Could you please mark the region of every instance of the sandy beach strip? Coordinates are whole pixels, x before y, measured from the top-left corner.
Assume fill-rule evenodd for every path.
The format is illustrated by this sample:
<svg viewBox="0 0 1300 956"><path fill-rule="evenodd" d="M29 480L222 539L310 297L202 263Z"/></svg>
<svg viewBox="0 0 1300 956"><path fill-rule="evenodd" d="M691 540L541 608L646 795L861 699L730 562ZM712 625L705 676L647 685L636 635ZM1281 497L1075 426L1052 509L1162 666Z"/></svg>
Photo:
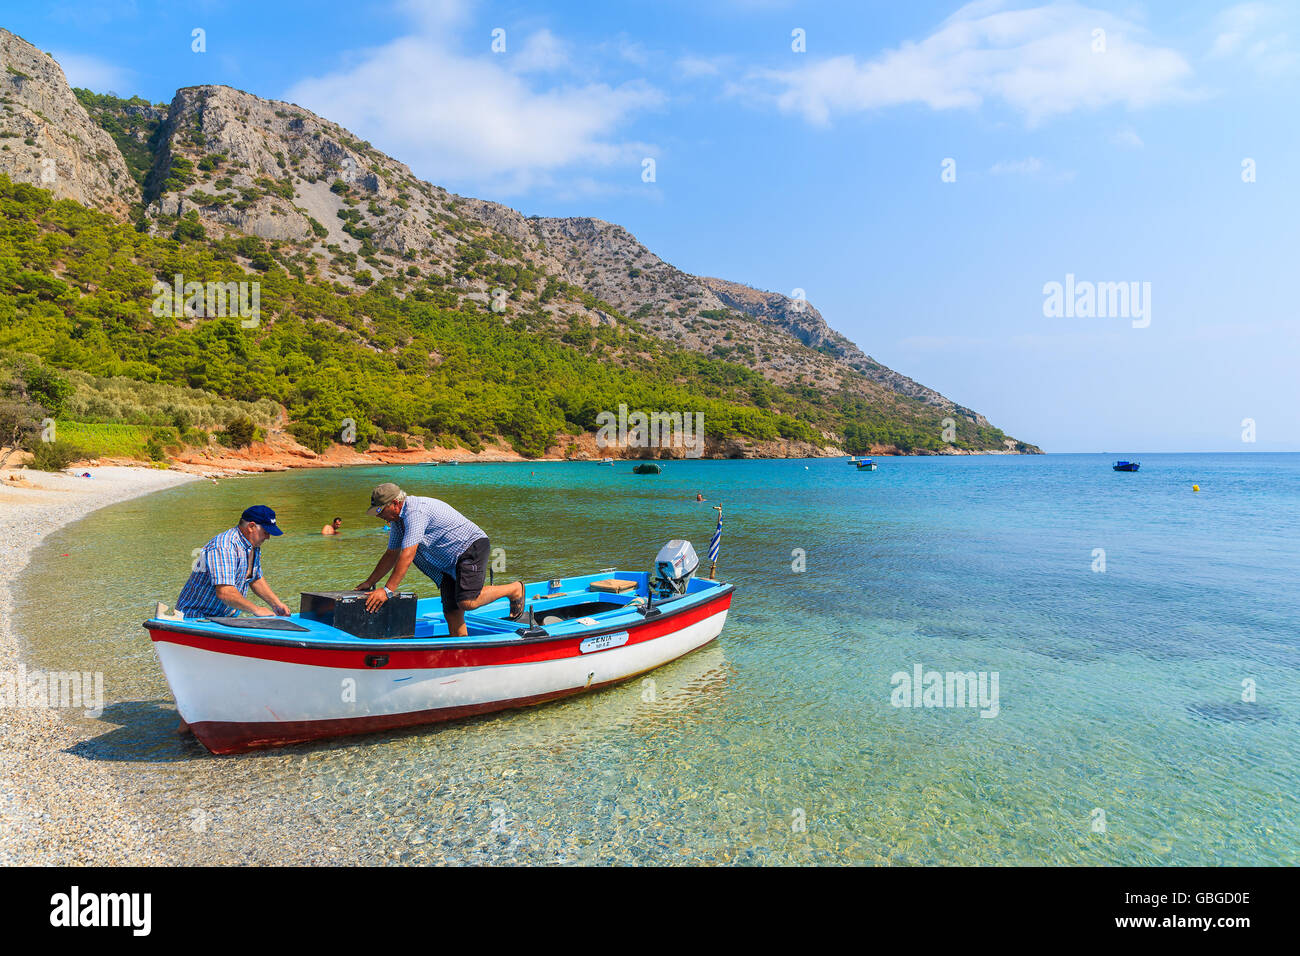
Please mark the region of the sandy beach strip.
<svg viewBox="0 0 1300 956"><path fill-rule="evenodd" d="M75 728L51 708L40 706L0 707L0 865L158 864L168 862L157 824L131 811L115 792L106 772L90 760L65 752L82 740ZM28 563L31 553L51 532L99 508L197 479L195 475L151 468L87 467L93 479L66 474L14 469L0 472L0 661L0 674L18 675L21 646L13 624L13 585Z"/></svg>

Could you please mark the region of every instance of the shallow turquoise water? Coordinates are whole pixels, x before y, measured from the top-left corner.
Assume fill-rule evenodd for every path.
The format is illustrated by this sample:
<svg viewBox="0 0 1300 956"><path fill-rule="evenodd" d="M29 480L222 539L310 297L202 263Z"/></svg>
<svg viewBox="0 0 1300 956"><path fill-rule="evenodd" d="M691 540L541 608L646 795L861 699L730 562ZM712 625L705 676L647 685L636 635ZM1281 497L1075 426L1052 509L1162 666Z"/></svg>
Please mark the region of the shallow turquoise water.
<svg viewBox="0 0 1300 956"><path fill-rule="evenodd" d="M1300 759L1295 752L1300 720L1300 455L1143 455L1139 474L1115 474L1101 455L882 459L878 472L861 474L841 460L669 462L657 478L580 462L307 471L191 485L103 510L51 537L20 584L20 626L34 667L104 671L111 706L100 720L77 719L88 739L76 752L110 767L183 858L198 861L800 862L1225 864L1300 863ZM511 575L535 580L611 566L644 570L663 541L682 535L705 551L718 500L727 508L719 575L739 588L721 640L643 680L565 702L403 734L221 759L174 735L170 696L141 622L156 599L173 602L188 571L191 550L231 524L246 504L269 503L289 533L266 546L263 567L272 586L294 607L298 590L349 587L367 574L387 540L363 514L370 485L389 478L457 505L504 547ZM968 707L903 709L891 705L891 676L919 664L926 670L997 672L1000 710L991 719ZM322 539L318 529L337 513L345 522L341 539ZM1243 681L1254 682L1257 700L1242 702ZM434 589L413 571L422 596Z"/></svg>

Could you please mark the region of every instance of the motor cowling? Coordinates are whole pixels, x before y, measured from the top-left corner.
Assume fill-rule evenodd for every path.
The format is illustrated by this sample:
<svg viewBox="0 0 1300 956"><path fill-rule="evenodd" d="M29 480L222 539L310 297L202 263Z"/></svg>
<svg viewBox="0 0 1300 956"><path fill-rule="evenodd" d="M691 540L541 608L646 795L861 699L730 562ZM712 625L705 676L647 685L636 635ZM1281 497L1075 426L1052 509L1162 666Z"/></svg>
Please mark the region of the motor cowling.
<svg viewBox="0 0 1300 956"><path fill-rule="evenodd" d="M673 539L663 546L656 557L653 584L658 598L665 598L686 593L689 581L698 567L698 558L692 544L687 540Z"/></svg>

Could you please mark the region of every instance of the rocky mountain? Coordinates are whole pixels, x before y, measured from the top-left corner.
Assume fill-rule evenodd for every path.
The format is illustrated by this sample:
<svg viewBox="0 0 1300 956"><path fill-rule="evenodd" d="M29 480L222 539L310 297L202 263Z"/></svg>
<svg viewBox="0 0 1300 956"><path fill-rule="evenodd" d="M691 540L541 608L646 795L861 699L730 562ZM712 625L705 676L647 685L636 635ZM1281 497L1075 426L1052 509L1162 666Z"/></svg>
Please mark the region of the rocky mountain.
<svg viewBox="0 0 1300 956"><path fill-rule="evenodd" d="M438 282L456 305L520 315L525 330L581 338L581 330L623 323L691 352L744 365L786 389L813 390L830 406L856 409L856 415L936 430L945 415L957 421L958 444L970 449L1037 451L994 430L985 418L875 361L829 326L813 304L720 279L693 276L665 262L621 226L592 218L526 217L502 204L456 195L416 177L410 169L339 126L295 104L267 100L223 85L181 88L167 107L70 90L56 62L9 32L0 31L3 55L0 169L16 180L55 188L56 195L132 218L140 230L166 236L186 230L210 236L253 236L269 241L270 254L291 270L350 294L387 279L400 297L414 278ZM42 163L50 159L59 173L53 187L41 182ZM843 436L827 432L828 449L842 444Z"/></svg>
<svg viewBox="0 0 1300 956"><path fill-rule="evenodd" d="M88 206L123 215L140 200L140 192L112 138L87 113L72 92L58 63L50 56L11 33L0 28L0 170L16 181L30 182L52 191L56 197L71 199Z"/></svg>

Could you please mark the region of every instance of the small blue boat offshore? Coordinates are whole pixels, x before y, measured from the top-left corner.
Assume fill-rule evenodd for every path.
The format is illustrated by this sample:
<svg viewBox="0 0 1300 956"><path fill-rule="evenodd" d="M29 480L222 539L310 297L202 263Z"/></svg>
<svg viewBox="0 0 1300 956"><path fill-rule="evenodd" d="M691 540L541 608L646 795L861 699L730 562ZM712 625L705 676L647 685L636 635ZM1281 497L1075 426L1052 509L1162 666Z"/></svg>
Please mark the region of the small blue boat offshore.
<svg viewBox="0 0 1300 956"><path fill-rule="evenodd" d="M1114 471L1133 472L1137 472L1140 466L1140 462L1130 462L1125 460L1121 460L1114 463L1112 467Z"/></svg>
<svg viewBox="0 0 1300 956"><path fill-rule="evenodd" d="M856 462L856 466L858 470L862 470L873 471L877 470L877 465L872 459L861 459Z"/></svg>

